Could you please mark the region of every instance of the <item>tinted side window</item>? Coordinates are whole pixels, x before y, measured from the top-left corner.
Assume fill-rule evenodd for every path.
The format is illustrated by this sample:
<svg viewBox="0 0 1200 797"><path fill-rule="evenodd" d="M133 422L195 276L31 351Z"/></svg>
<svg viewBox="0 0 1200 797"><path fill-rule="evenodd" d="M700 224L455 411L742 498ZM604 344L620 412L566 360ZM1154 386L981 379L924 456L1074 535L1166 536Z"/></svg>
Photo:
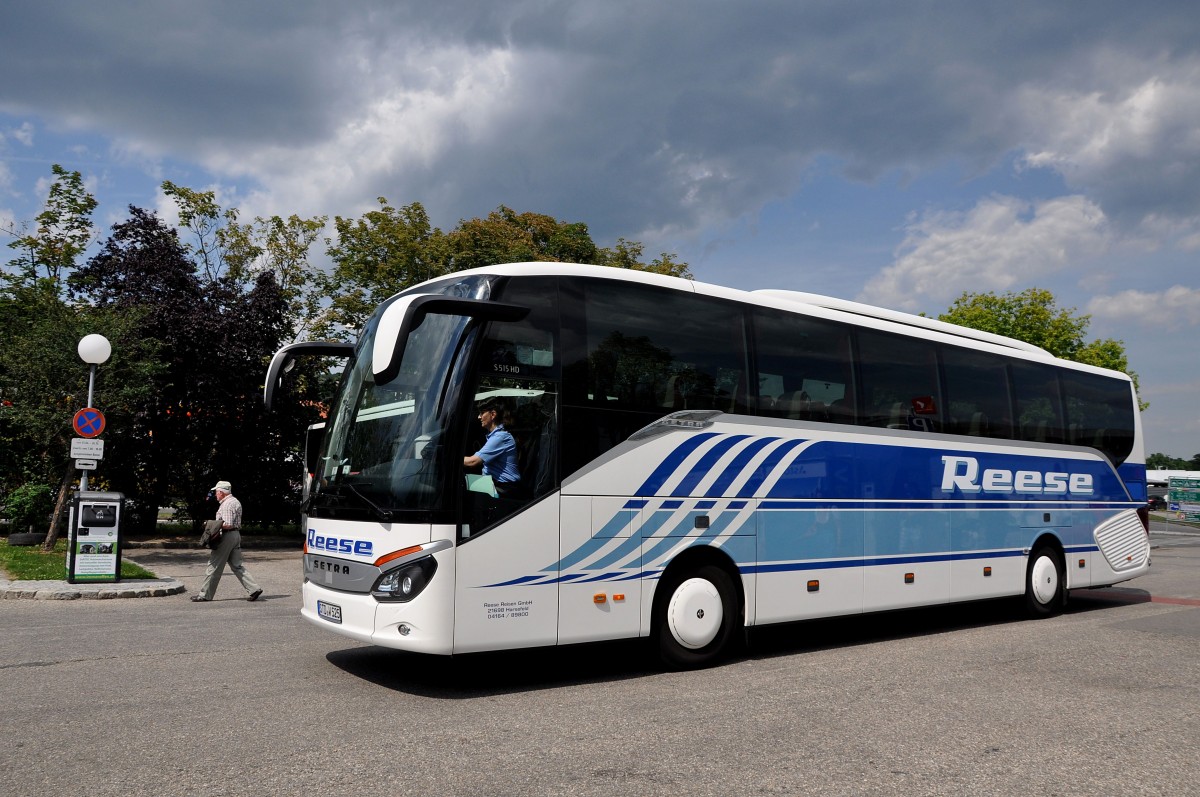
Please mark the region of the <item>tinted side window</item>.
<svg viewBox="0 0 1200 797"><path fill-rule="evenodd" d="M1005 360L995 355L951 347L942 349L942 360L946 406L944 410L946 432L976 436L1007 438L1012 437L1012 413L1010 404L1007 371Z"/></svg>
<svg viewBox="0 0 1200 797"><path fill-rule="evenodd" d="M741 307L705 297L626 282L584 279L560 281L563 322L563 438L561 474L564 478L583 467L643 427L672 412L689 409L709 409L746 413L746 334Z"/></svg>
<svg viewBox="0 0 1200 797"><path fill-rule="evenodd" d="M862 387L863 406L860 412L860 423L871 426L928 431L941 431L941 402L939 397L935 350L932 344L916 339L860 330L857 336Z"/></svg>
<svg viewBox="0 0 1200 797"><path fill-rule="evenodd" d="M589 401L610 409L653 410L663 413L690 409L745 410L745 341L742 312L737 306L685 293L622 282L589 281L585 286L585 313Z"/></svg>
<svg viewBox="0 0 1200 797"><path fill-rule="evenodd" d="M1016 430L1018 439L1037 442L1061 443L1066 442L1056 368L1022 361L1013 361L1011 365L1013 388L1016 404Z"/></svg>
<svg viewBox="0 0 1200 797"><path fill-rule="evenodd" d="M1132 448L1134 432L1134 408L1129 384L1123 381L1089 373L1064 370L1061 375L1069 442L1077 445L1090 446L1102 451L1118 464L1125 460Z"/></svg>
<svg viewBox="0 0 1200 797"><path fill-rule="evenodd" d="M788 313L759 309L753 315L758 369L758 414L783 418L844 423L854 423L855 415L849 328L835 323Z"/></svg>

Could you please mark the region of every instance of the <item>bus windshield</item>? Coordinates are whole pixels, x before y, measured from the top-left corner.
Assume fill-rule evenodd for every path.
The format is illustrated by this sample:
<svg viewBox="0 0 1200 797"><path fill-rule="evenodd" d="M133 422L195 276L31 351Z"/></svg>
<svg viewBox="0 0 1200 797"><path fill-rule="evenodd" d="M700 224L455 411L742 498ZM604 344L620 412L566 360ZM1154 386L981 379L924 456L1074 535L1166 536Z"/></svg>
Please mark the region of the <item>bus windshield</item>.
<svg viewBox="0 0 1200 797"><path fill-rule="evenodd" d="M447 464L443 438L452 419L459 386L460 353L470 336L468 317L430 314L409 334L398 376L386 384L375 384L371 354L380 316L378 312L367 325L335 399L311 489L311 514L391 521L396 512L437 510L443 508L446 492L442 487ZM442 293L486 299L491 285L478 280L453 282L440 290L427 287L420 293Z"/></svg>

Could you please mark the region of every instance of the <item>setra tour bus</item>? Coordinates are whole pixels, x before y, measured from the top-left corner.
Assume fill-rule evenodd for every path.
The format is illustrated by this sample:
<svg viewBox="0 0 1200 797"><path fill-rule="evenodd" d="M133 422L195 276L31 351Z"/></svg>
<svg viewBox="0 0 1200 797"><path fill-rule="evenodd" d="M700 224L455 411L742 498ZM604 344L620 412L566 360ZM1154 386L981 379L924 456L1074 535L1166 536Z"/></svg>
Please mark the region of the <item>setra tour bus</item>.
<svg viewBox="0 0 1200 797"><path fill-rule="evenodd" d="M1128 375L1059 359L1021 341L857 303L785 291L740 291L641 271L526 262L476 269L425 282L382 303L354 343L297 343L280 350L271 363L264 398L268 406L290 359L306 355L347 357L306 499L303 616L329 631L390 648L440 655L648 636L672 667L702 666L725 654L754 625L1019 595L1035 617L1059 612L1070 590L1109 585L1145 574L1149 567L1146 472L1137 399ZM482 401L499 401L520 479L503 486L466 464L483 444Z"/></svg>

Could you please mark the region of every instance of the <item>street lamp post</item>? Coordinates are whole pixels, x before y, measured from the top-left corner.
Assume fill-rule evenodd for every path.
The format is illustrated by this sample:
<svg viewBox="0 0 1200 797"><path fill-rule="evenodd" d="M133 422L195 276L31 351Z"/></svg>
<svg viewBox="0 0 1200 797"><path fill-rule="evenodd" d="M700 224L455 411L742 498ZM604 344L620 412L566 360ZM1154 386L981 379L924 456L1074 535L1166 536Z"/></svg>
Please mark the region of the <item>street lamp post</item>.
<svg viewBox="0 0 1200 797"><path fill-rule="evenodd" d="M84 362L90 364L87 407L93 405L95 376L98 365L104 363L111 356L111 344L104 336L97 334L88 334L80 340L77 349L79 355ZM81 476L80 487L81 492L87 490L87 472L83 471Z"/></svg>

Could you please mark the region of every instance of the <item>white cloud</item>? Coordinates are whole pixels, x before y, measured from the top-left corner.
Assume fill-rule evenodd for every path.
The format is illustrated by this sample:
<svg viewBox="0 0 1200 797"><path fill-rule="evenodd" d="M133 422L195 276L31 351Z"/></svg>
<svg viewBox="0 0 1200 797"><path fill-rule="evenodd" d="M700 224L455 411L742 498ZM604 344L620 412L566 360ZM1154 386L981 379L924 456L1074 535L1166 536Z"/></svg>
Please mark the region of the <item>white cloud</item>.
<svg viewBox="0 0 1200 797"><path fill-rule="evenodd" d="M34 140L34 130L33 126L30 122L26 121L19 127L9 133L12 137L22 144L28 147L33 146Z"/></svg>
<svg viewBox="0 0 1200 797"><path fill-rule="evenodd" d="M382 85L373 100L356 108L326 138L299 145L265 145L237 151L214 145L202 154L203 163L216 174L252 178L260 188L249 192L240 205L247 216L297 212L313 214L340 207L343 213L372 206L380 193L397 202L430 201L428 196L414 196L413 185L427 191L431 185L430 175L440 170L457 182L461 161L454 155L478 146L510 126L506 121L516 110L511 83L537 67L525 61L518 63L510 51L473 52L458 47L423 53L424 70L438 75L433 86Z"/></svg>
<svg viewBox="0 0 1200 797"><path fill-rule="evenodd" d="M1087 305L1087 312L1098 319L1140 322L1148 326L1173 328L1183 325L1200 325L1200 289L1176 285L1164 291L1156 293L1130 289L1113 295L1093 297Z"/></svg>
<svg viewBox="0 0 1200 797"><path fill-rule="evenodd" d="M932 212L910 224L892 265L870 280L859 298L867 302L910 310L923 308L925 300L948 301L965 291L977 292L1002 291L1073 266L1079 259L1103 251L1110 239L1107 221L1101 209L1083 196L1069 196L1034 203L1003 195L984 198L966 213Z"/></svg>
<svg viewBox="0 0 1200 797"><path fill-rule="evenodd" d="M1111 219L1132 228L1144 223L1148 235L1161 231L1164 221L1185 227L1184 234L1200 232L1200 193L1196 187L1200 182L1200 59L1194 55L1171 62L1136 57L1101 45L1091 53L1087 85L1079 88L1063 78L1055 82L1029 83L1018 88L1009 99L1024 131L1025 165L1052 168L1063 175L1068 184L1096 198Z"/></svg>

